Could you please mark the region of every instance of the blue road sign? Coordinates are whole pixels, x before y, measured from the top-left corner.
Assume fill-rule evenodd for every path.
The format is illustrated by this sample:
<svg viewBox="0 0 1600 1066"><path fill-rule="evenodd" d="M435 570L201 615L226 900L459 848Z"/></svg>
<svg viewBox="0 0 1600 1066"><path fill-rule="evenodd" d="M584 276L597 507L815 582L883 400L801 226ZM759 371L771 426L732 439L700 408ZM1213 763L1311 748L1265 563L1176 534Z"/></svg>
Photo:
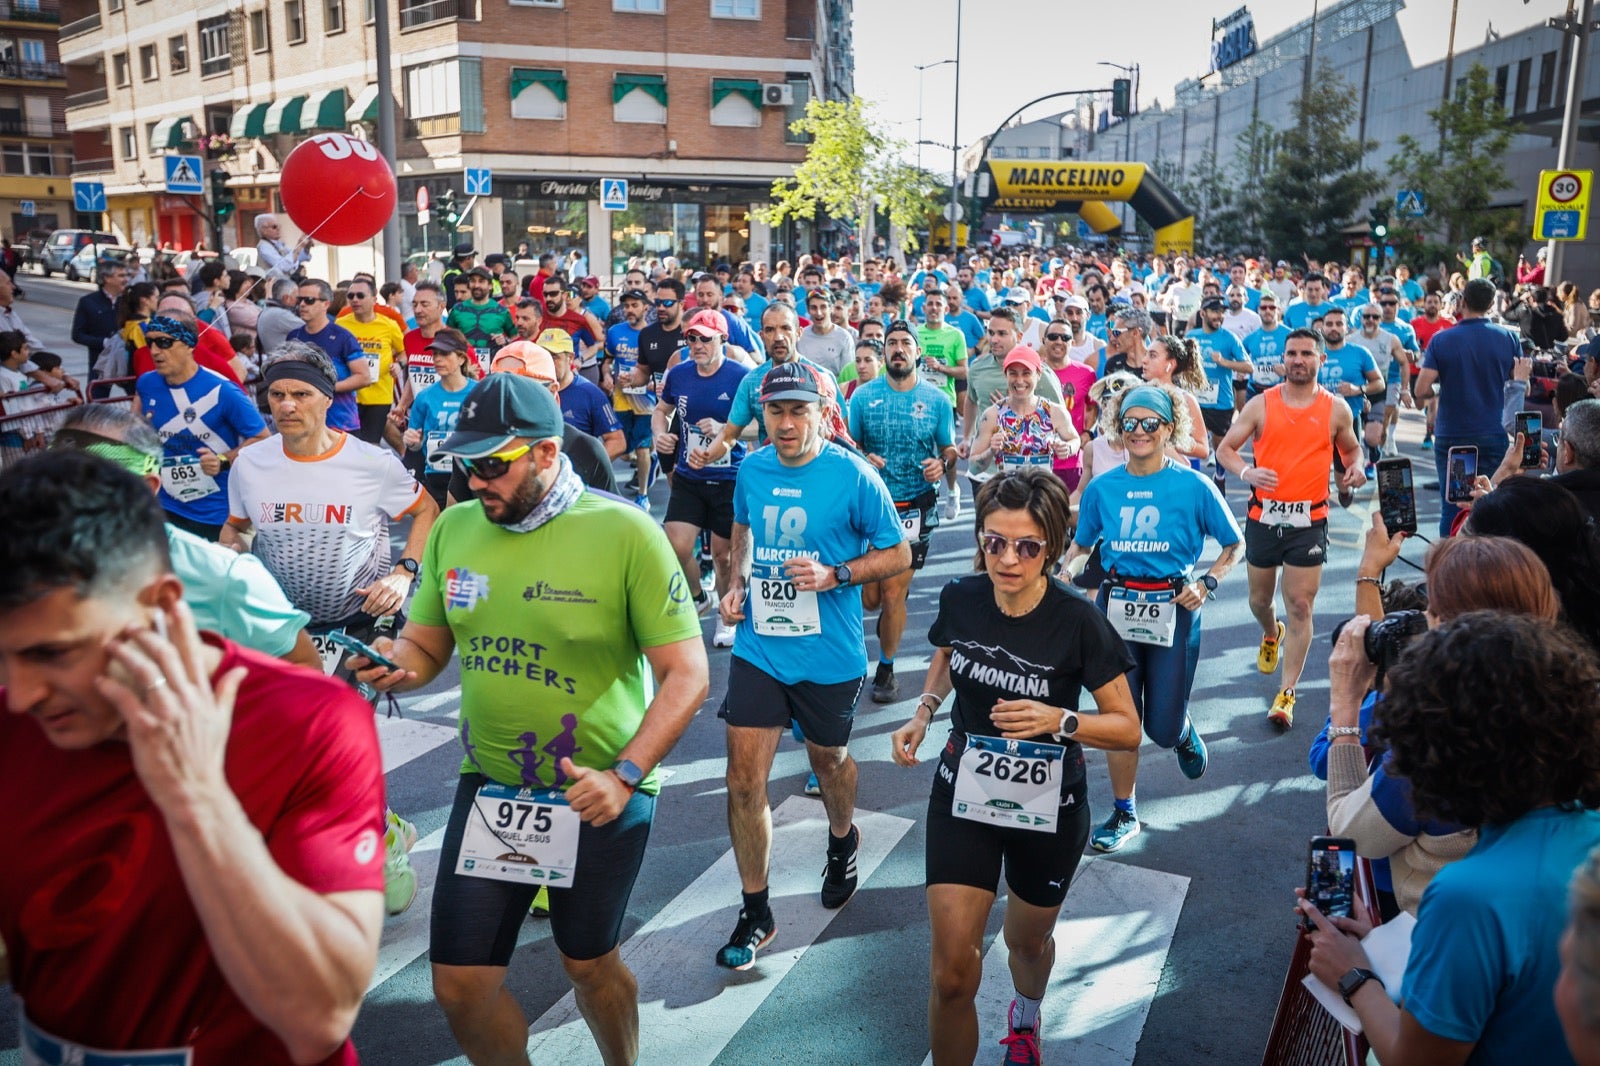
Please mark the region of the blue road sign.
<svg viewBox="0 0 1600 1066"><path fill-rule="evenodd" d="M1426 207L1425 198L1421 190L1405 189L1397 192L1395 197L1396 215L1403 218L1420 218L1426 216Z"/></svg>
<svg viewBox="0 0 1600 1066"><path fill-rule="evenodd" d="M491 196L492 180L492 168L465 168L464 193L468 196L479 196L486 197Z"/></svg>
<svg viewBox="0 0 1600 1066"><path fill-rule="evenodd" d="M627 210L628 206L628 183L627 179L605 178L601 180L601 205L604 210L615 211Z"/></svg>
<svg viewBox="0 0 1600 1066"><path fill-rule="evenodd" d="M164 159L165 171L165 188L168 193L176 195L203 195L205 191L204 182L204 172L200 155L166 155Z"/></svg>
<svg viewBox="0 0 1600 1066"><path fill-rule="evenodd" d="M103 182L73 182L74 209L79 212L100 213L107 210L105 187ZM24 214L32 215L32 211Z"/></svg>
<svg viewBox="0 0 1600 1066"><path fill-rule="evenodd" d="M1539 235L1540 239L1577 239L1581 220L1579 211L1574 210L1551 211L1547 210L1541 214L1541 227Z"/></svg>
<svg viewBox="0 0 1600 1066"><path fill-rule="evenodd" d="M23 217L30 218L36 217L36 206L35 201L29 200L22 200L20 203L20 212Z"/></svg>

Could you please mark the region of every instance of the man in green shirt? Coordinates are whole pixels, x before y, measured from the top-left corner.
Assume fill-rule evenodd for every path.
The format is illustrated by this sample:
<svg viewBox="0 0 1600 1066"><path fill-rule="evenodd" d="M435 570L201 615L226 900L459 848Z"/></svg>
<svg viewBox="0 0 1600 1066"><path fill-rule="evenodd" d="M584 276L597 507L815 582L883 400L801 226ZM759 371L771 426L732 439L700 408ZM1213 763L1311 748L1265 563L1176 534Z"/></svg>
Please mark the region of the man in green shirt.
<svg viewBox="0 0 1600 1066"><path fill-rule="evenodd" d="M1470 259L1465 256L1458 255L1458 260L1467 267L1468 280L1492 278L1495 271L1495 261L1487 250L1485 239L1481 236L1472 238Z"/></svg>
<svg viewBox="0 0 1600 1066"><path fill-rule="evenodd" d="M967 346L965 336L960 329L946 322L947 297L936 287L923 296L924 323L916 331L923 354L922 369L926 374L928 382L942 389L954 408L959 404L955 382L967 378Z"/></svg>
<svg viewBox="0 0 1600 1066"><path fill-rule="evenodd" d="M676 742L708 693L708 667L692 593L661 529L645 513L618 499L587 492L561 452L563 417L551 393L531 378L493 373L468 392L454 431L438 449L464 463L475 500L451 507L431 531L409 620L399 639L374 643L398 668L365 665L359 676L383 691L411 690L431 683L460 649L462 772L444 837L433 903L430 950L435 993L465 1054L473 1062L518 1061L524 1054L528 1022L504 983L518 927L540 885L549 884L552 936L603 1061L611 1066L638 1062L637 985L619 954L620 930L647 841L659 782L654 770ZM593 559L596 544L605 545L600 564L575 568L574 559ZM647 696L647 668L654 674L654 697Z"/></svg>
<svg viewBox="0 0 1600 1066"><path fill-rule="evenodd" d="M467 275L471 299L455 303L446 317L446 325L463 333L471 344L480 366L488 367L494 353L518 333L511 313L502 305L491 298L493 280L491 272L486 267L478 266L471 269Z"/></svg>

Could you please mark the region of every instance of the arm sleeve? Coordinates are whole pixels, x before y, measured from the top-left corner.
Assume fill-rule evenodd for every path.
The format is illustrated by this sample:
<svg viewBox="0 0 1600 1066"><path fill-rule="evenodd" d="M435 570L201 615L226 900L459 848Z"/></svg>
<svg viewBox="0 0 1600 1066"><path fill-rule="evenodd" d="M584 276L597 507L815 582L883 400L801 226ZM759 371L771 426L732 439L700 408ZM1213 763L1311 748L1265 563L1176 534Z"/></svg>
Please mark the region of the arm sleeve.
<svg viewBox="0 0 1600 1066"><path fill-rule="evenodd" d="M622 427L614 409L606 400L603 393L596 395L591 395L591 410L594 416L594 420L601 433L620 432Z"/></svg>
<svg viewBox="0 0 1600 1066"><path fill-rule="evenodd" d="M310 615L294 607L265 566L254 555L236 554L223 578L219 613L224 636L244 646L281 658L294 648L299 633L310 621Z"/></svg>
<svg viewBox="0 0 1600 1066"><path fill-rule="evenodd" d="M1210 479L1203 476L1198 478L1203 495L1203 510L1204 532L1223 547L1238 543L1243 538L1238 524L1216 486Z"/></svg>

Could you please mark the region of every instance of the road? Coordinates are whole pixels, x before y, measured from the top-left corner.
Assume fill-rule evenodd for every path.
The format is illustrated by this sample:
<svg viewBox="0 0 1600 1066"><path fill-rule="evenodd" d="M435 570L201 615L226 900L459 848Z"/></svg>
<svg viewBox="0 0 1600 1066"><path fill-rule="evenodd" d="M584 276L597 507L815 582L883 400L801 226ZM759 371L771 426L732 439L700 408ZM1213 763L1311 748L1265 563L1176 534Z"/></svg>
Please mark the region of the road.
<svg viewBox="0 0 1600 1066"><path fill-rule="evenodd" d="M1292 732L1280 736L1265 720L1277 683L1254 668L1258 630L1248 612L1242 566L1205 609L1206 630L1191 715L1210 746L1211 768L1198 783L1183 779L1172 756L1146 746L1138 800L1145 831L1115 856L1090 857L1074 885L1057 935L1057 976L1044 1005L1046 1062L1243 1064L1260 1060L1293 941L1291 891L1303 881L1307 839L1324 828L1322 785L1307 773L1306 749L1326 713L1328 632L1353 610L1355 565L1374 496L1368 487L1349 512L1334 509L1317 630ZM711 960L734 923L739 899L725 825L723 729L715 714L726 687L729 651L712 650L712 695L669 758L651 844L625 925L626 952L641 981L643 1063L692 1066L868 1063L919 1066L928 1058L925 1015L929 939L922 881L923 821L932 763L906 771L889 762L889 734L909 716L929 658L926 637L942 583L970 571L970 518L936 534L930 560L912 588L908 637L897 663L904 702L882 709L863 698L851 747L861 765L862 888L838 913L817 905L824 830L819 802L799 795L806 776L803 751L789 739L781 745L769 789L780 825L774 860L773 895L779 938L746 975L716 969ZM422 839L413 855L422 886L412 910L386 925L379 971L354 1032L365 1061L396 1066L463 1062L431 993L426 955L427 917L438 848L458 763L459 676L454 664L432 687L400 700L400 717L379 719L391 806L417 823ZM570 1009L570 995L544 921L528 919L508 979L536 1032L534 1062L598 1063L598 1056ZM989 924L981 1009L985 1035L981 1061L999 1061L996 1028L1011 997L997 910ZM86 286L26 277L23 317L53 345L66 336L65 306ZM1403 453L1419 463L1418 481L1431 480L1431 456L1419 450L1420 415L1402 418ZM1089 754L1090 796L1097 823L1111 802L1103 757ZM0 1047L16 1046L12 1006L0 1003ZM1420 525L1427 530L1438 501L1424 499ZM1245 496L1235 484L1228 501L1242 518ZM18 1062L17 1052L0 1052L0 1063Z"/></svg>

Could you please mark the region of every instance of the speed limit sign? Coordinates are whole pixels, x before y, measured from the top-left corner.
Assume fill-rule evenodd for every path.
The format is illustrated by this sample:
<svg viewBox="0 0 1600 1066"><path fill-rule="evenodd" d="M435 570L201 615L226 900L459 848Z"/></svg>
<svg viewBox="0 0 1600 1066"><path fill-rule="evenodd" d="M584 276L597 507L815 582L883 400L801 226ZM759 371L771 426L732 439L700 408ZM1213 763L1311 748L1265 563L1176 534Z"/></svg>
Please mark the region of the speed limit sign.
<svg viewBox="0 0 1600 1066"><path fill-rule="evenodd" d="M1533 237L1540 240L1583 240L1586 234L1586 226L1593 172L1589 170L1543 170L1540 175Z"/></svg>
<svg viewBox="0 0 1600 1066"><path fill-rule="evenodd" d="M1556 174L1547 185L1549 198L1557 203L1565 205L1575 200L1582 194L1585 183L1579 175L1569 171L1564 171Z"/></svg>

